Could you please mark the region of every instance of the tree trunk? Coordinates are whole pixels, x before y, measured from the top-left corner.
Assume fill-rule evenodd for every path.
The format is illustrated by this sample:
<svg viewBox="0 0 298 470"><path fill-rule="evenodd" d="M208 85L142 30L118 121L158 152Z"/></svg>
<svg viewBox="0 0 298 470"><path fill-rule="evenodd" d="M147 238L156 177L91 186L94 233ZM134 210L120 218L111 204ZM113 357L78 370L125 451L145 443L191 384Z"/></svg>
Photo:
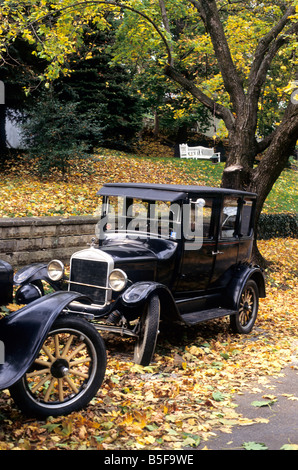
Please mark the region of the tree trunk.
<svg viewBox="0 0 298 470"><path fill-rule="evenodd" d="M156 138L159 134L159 118L158 114L156 110L154 110L154 127L153 134Z"/></svg>
<svg viewBox="0 0 298 470"><path fill-rule="evenodd" d="M270 144L264 153L258 165L253 168L253 163L258 152L258 147L253 138L247 139L248 132L241 133L237 125L238 131L230 133L230 151L222 178L222 187L245 190L257 193L257 201L255 223L255 233L257 238L257 227L259 219L264 203L274 184L285 167L291 154L293 153L298 136L298 105L289 103L281 123L274 133ZM253 252L253 260L259 264L264 262L255 242Z"/></svg>

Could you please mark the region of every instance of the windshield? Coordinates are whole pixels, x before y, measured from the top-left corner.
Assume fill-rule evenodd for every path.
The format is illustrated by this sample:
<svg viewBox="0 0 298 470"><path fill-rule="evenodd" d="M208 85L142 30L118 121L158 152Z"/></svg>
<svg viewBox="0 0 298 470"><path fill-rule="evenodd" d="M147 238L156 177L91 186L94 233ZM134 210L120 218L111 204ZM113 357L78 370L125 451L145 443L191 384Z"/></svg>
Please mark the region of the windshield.
<svg viewBox="0 0 298 470"><path fill-rule="evenodd" d="M142 236L158 238L176 239L180 232L181 218L181 209L179 204L162 201L147 201L140 199L111 196L103 200L100 230L104 238L115 233L138 238Z"/></svg>

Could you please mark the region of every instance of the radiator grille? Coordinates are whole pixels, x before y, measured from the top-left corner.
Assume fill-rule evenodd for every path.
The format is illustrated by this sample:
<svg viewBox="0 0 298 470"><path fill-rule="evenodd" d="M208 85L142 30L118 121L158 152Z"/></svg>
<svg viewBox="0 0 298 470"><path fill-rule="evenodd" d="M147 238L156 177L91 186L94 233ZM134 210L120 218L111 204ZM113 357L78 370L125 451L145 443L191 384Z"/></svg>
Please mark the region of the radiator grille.
<svg viewBox="0 0 298 470"><path fill-rule="evenodd" d="M104 304L106 301L107 290L101 288L99 287L105 288L107 284L108 267L108 263L103 261L99 261L80 259L73 258L71 263L70 282L70 290L75 291L87 296L92 299L93 303L98 304ZM88 284L88 286L84 285L80 285L80 283L84 284Z"/></svg>

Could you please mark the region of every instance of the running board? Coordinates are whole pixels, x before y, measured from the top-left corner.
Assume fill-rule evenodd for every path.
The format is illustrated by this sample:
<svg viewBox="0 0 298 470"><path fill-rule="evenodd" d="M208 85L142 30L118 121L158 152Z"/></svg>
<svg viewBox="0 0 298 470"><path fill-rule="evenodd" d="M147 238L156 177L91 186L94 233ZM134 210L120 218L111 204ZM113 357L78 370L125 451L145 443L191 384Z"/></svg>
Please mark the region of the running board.
<svg viewBox="0 0 298 470"><path fill-rule="evenodd" d="M213 319L231 315L235 314L238 312L235 310L226 309L218 308L214 308L212 309L211 309L195 312L184 314L181 315L181 319L186 325L191 326L195 325L199 323Z"/></svg>

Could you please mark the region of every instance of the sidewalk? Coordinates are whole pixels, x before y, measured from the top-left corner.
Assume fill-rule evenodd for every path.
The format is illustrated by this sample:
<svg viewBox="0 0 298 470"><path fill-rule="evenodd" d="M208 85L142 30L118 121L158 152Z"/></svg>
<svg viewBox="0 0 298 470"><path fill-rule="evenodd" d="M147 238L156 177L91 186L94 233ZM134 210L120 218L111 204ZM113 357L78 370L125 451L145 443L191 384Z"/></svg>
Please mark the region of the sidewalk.
<svg viewBox="0 0 298 470"><path fill-rule="evenodd" d="M200 445L199 450L205 447L209 450L244 450L243 443L251 442L264 444L268 450L279 450L286 445L292 445L292 450L298 450L298 358L295 358L293 362L283 370L284 377L274 378L268 377L268 384L264 385L256 384L254 390L254 384L252 384L251 392L246 392L242 395L237 395L234 401L238 406L237 411L245 417L249 419L260 418L266 418L269 423L260 423L244 426L233 426L230 434L220 432L217 436L208 440ZM269 406L256 407L252 405L252 402L259 401L264 401L263 395L269 395L275 397L276 402Z"/></svg>

